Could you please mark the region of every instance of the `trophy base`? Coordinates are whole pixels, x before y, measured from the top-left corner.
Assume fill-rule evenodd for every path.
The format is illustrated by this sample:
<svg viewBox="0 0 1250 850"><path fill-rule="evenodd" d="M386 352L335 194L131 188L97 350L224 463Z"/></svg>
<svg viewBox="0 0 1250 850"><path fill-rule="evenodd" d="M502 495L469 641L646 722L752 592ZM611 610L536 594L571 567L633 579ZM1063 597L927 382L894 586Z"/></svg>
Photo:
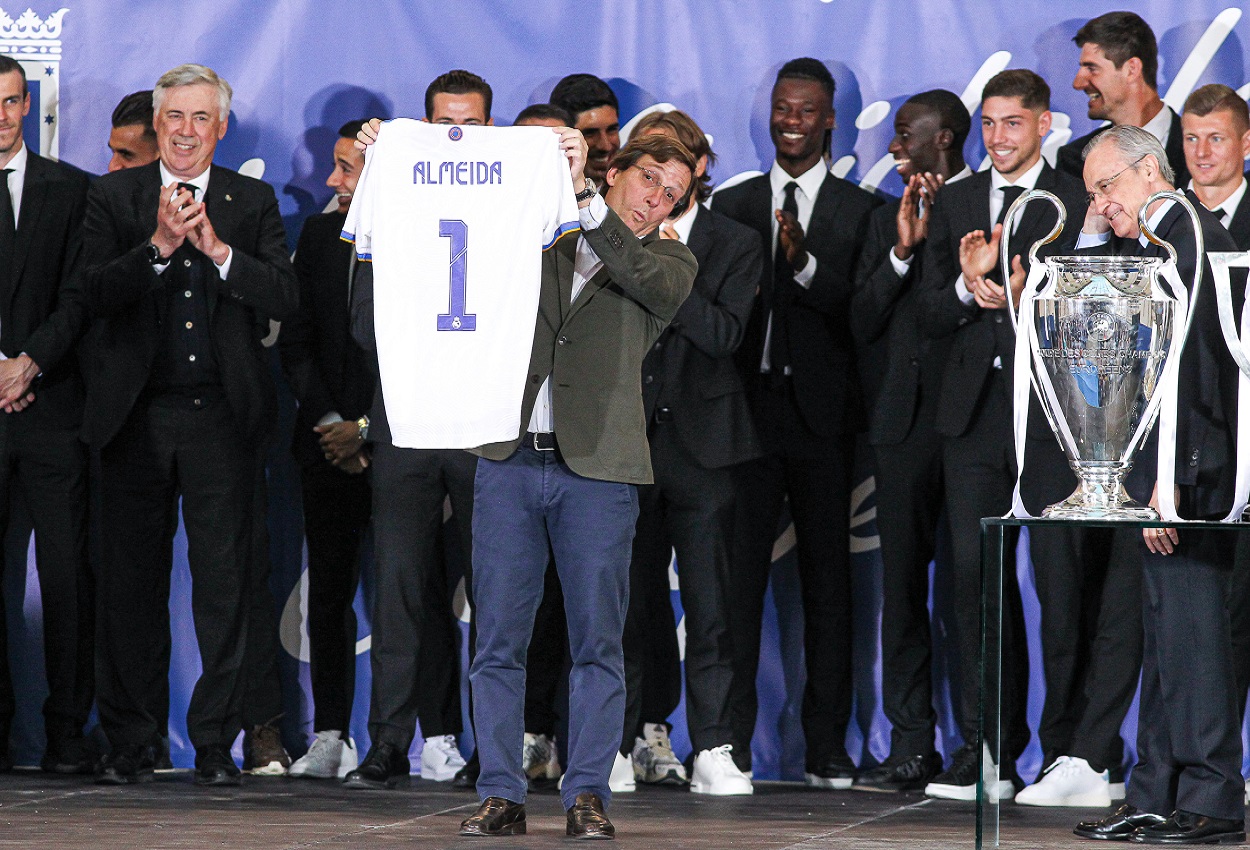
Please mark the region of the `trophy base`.
<svg viewBox="0 0 1250 850"><path fill-rule="evenodd" d="M1044 518L1079 520L1148 521L1160 519L1158 512L1150 506L1141 504L1129 496L1121 483L1126 467L1116 469L1105 467L1093 469L1088 466L1077 468L1083 475L1077 490L1065 500L1047 507L1042 513Z"/></svg>

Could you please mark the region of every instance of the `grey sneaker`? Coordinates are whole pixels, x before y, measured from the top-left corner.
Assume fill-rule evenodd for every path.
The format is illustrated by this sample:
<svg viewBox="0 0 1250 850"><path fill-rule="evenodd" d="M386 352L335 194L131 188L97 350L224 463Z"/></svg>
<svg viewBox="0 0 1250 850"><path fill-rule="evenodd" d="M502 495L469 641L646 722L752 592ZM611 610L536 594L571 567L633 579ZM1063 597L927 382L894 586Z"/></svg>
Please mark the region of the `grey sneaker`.
<svg viewBox="0 0 1250 850"><path fill-rule="evenodd" d="M523 765L530 788L551 788L562 773L554 740L546 735L529 733L524 734Z"/></svg>
<svg viewBox="0 0 1250 850"><path fill-rule="evenodd" d="M644 727L645 738L636 738L632 753L633 769L637 782L649 784L685 785L689 782L684 765L673 752L666 727L660 724L646 723Z"/></svg>
<svg viewBox="0 0 1250 850"><path fill-rule="evenodd" d="M343 740L339 730L326 730L317 733L307 753L292 764L288 774L293 777L324 778L343 778L350 771L357 767L358 759L356 748L350 738Z"/></svg>

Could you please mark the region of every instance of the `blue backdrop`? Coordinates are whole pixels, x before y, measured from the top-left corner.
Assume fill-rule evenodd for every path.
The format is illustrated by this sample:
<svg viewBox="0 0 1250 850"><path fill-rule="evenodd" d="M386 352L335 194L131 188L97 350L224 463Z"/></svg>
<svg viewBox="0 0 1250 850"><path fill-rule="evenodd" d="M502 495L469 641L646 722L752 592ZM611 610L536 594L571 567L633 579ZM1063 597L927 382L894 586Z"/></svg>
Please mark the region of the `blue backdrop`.
<svg viewBox="0 0 1250 850"><path fill-rule="evenodd" d="M0 10L0 50L25 62L34 105L25 130L31 147L98 173L106 166L110 111L123 95L152 85L161 72L188 60L211 65L235 86L229 133L218 149L218 162L262 176L276 188L292 246L304 217L325 207L332 146L338 126L353 117L422 115L424 88L432 77L455 66L474 70L493 84L496 123L506 124L526 104L545 101L554 82L571 71L589 71L608 79L621 100L623 121L663 101L689 111L714 138L717 181L768 166L772 153L766 123L768 94L777 68L787 59L806 54L826 61L837 79L834 171L869 188L896 195L902 189L886 154L895 108L913 92L936 87L953 89L974 109L985 80L1004 67L1031 67L1051 82L1055 120L1046 151L1091 128L1083 94L1070 88L1078 52L1070 38L1087 18L1125 5L1101 0L1054 0L1046 4L912 0L771 0L764 2L630 0L472 0L421 4L396 0L170 3L153 0L64 0L71 5L32 0L30 11ZM286 741L300 751L310 724L302 598L303 552L298 476L286 450L294 404L284 387L282 421L277 425L269 464L272 585L282 625ZM782 529L766 624L755 769L760 778L801 777L803 749L797 714L803 679L800 611L789 530ZM1160 92L1177 109L1194 86L1217 81L1250 91L1245 49L1250 23L1228 2L1143 0L1130 5L1153 25L1161 43ZM881 758L888 746L888 728L879 710L879 574L870 470L864 469L855 497L856 717L847 745L862 760ZM10 534L4 587L12 658L21 701L13 733L18 762L36 763L41 750L42 661L37 586L26 534ZM198 667L189 612L184 540L179 535L171 606L175 628L172 735L176 763L190 764L182 716ZM358 599L361 618L355 736L366 747L369 624ZM1041 687L1036 639L1036 608L1027 561L1020 561L1034 653L1032 723L1040 710ZM953 747L946 657L937 658L943 750ZM948 599L939 571L934 635L942 645L944 610L976 601ZM970 163L982 163L984 150L975 132L966 149ZM682 754L688 747L680 710L674 742ZM1027 777L1038 767L1036 746L1020 767Z"/></svg>

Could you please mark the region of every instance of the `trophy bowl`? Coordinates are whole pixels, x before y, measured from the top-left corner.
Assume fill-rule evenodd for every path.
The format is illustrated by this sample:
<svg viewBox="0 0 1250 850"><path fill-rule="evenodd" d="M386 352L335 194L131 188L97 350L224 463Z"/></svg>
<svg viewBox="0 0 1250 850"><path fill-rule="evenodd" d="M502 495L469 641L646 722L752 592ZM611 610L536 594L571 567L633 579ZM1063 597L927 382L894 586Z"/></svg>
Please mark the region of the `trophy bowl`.
<svg viewBox="0 0 1250 850"><path fill-rule="evenodd" d="M1051 256L1038 266L1037 249L1059 237L1067 215L1061 200L1047 191L1031 190L1016 200L1004 218L1005 234L1026 203L1045 198L1059 214L1050 234L1033 245L1028 255L1033 267L1021 293L1018 310L1008 310L1017 333L1014 399L1018 469L1023 469L1029 383L1036 395L1079 483L1070 498L1046 508L1042 515L1050 518L1144 521L1159 519L1159 511L1131 499L1122 485L1137 452L1168 399L1167 417L1173 417L1179 360L1194 315L1188 308L1202 283L1202 264L1198 263L1190 290L1178 279L1175 248L1155 234L1148 222L1148 210L1159 200L1179 204L1193 224L1198 257L1205 253L1197 211L1182 193L1168 190L1150 195L1137 214L1142 235L1165 250L1169 258L1128 255ZM1001 266L1008 269L1008 239L1001 240ZM1166 513L1176 514L1169 495L1159 497ZM1028 512L1019 500L1019 480L1013 510Z"/></svg>
<svg viewBox="0 0 1250 850"><path fill-rule="evenodd" d="M1040 373L1039 387L1042 406L1080 484L1069 498L1045 509L1043 515L1051 518L1149 520L1158 518L1155 510L1130 499L1122 483L1132 464L1131 456L1148 432L1159 405L1153 404L1171 348L1174 323L1174 301L1152 298L1162 260L1154 257L1048 257L1048 273L1056 282L1055 295L1033 299L1032 355Z"/></svg>

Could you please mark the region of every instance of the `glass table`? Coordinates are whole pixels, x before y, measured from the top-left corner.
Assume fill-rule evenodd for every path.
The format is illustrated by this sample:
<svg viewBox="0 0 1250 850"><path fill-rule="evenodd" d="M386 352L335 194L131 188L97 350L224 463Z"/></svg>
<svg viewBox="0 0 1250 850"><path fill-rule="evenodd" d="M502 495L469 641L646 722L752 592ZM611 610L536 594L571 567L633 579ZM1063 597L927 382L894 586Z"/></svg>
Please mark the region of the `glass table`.
<svg viewBox="0 0 1250 850"><path fill-rule="evenodd" d="M1001 763L1000 754L1002 647L1003 564L1008 530L1025 526L1131 529L1175 527L1183 534L1184 530L1220 529L1232 532L1250 528L1250 523L1136 521L1029 519L991 517L981 519L981 527L980 688L978 728L980 744L979 776L976 792L976 819L975 850L999 846L1000 800L995 790L999 778L997 766Z"/></svg>

